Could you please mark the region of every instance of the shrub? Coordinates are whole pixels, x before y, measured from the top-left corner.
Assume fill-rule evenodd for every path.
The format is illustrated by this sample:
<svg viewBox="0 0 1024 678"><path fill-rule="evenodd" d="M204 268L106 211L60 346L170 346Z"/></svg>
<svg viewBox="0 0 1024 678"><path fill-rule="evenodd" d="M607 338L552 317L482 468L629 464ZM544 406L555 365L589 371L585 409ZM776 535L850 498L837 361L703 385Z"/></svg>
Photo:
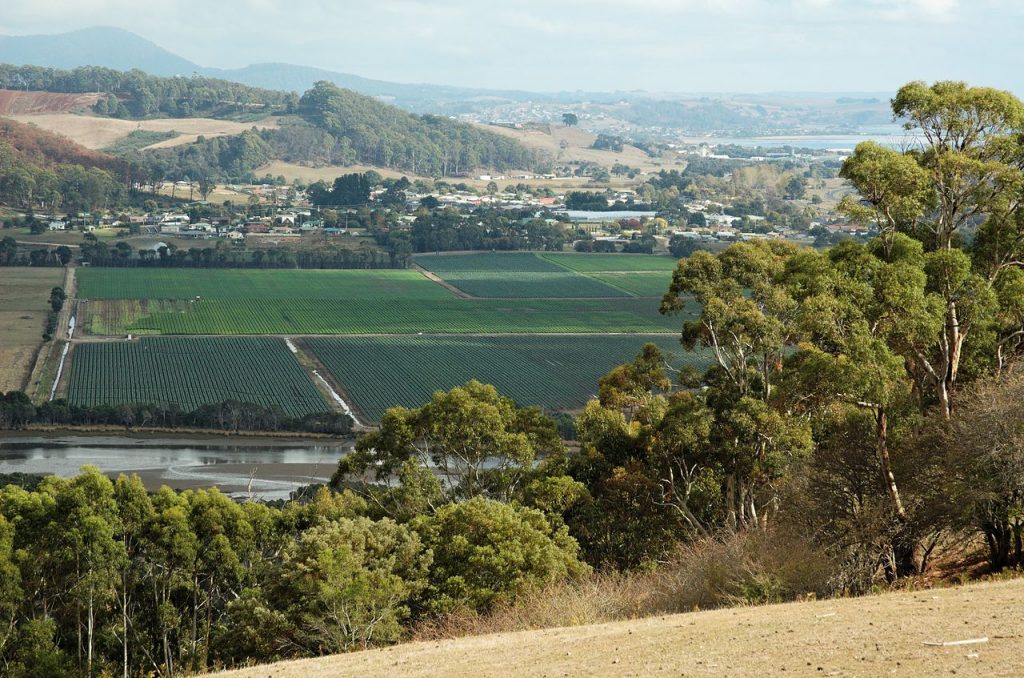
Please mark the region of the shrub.
<svg viewBox="0 0 1024 678"><path fill-rule="evenodd" d="M541 511L475 497L468 501L446 505L438 510L434 516L416 521L417 529L434 556L426 607L433 612L447 612L460 607L482 611L527 591L586 574L589 568L578 559L578 545L564 526L554 530Z"/></svg>

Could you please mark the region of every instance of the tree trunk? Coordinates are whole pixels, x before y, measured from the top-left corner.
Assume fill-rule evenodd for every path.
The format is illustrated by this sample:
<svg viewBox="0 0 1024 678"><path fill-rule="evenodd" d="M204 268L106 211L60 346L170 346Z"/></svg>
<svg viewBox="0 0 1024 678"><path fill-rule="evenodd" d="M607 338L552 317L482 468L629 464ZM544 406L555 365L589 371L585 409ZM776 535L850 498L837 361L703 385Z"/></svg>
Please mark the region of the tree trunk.
<svg viewBox="0 0 1024 678"><path fill-rule="evenodd" d="M881 467L884 484L895 512L900 521L906 523L907 516L892 469L891 460L887 444L888 428L887 414L884 407L879 407L876 412L876 450Z"/></svg>

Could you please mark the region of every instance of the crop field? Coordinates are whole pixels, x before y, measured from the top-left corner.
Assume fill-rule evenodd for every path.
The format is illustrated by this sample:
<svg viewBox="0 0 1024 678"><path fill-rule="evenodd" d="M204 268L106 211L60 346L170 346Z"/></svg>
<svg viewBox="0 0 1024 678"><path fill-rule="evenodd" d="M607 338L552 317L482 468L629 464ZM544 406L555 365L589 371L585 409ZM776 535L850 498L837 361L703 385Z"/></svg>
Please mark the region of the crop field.
<svg viewBox="0 0 1024 678"><path fill-rule="evenodd" d="M545 260L575 271L585 273L639 271L674 271L678 262L674 257L662 255L579 253L545 253L537 255Z"/></svg>
<svg viewBox="0 0 1024 678"><path fill-rule="evenodd" d="M468 295L484 298L609 298L627 296L623 291L553 263L533 253L483 253L460 255L433 255L419 256L415 260L418 265L430 271Z"/></svg>
<svg viewBox="0 0 1024 678"><path fill-rule="evenodd" d="M438 274L458 272L529 273L564 273L565 269L531 252L489 252L485 253L427 255L416 255L415 263L426 269Z"/></svg>
<svg viewBox="0 0 1024 678"><path fill-rule="evenodd" d="M566 271L552 273L542 272L500 273L486 271L438 273L445 281L472 296L482 298L610 298L628 296L623 290L609 286L593 278Z"/></svg>
<svg viewBox="0 0 1024 678"><path fill-rule="evenodd" d="M98 335L146 334L213 335L402 334L433 333L447 334L528 333L653 333L678 331L682 318L661 316L658 312L658 299L632 299L623 293L620 299L460 299L450 295L447 299L426 300L404 297L377 300L233 298L167 301L113 300L91 301L84 305L83 325L90 333Z"/></svg>
<svg viewBox="0 0 1024 678"><path fill-rule="evenodd" d="M620 289L636 297L656 297L660 299L668 290L672 280L672 274L668 272L654 272L643 271L639 272L616 272L596 273L588 274L593 278Z"/></svg>
<svg viewBox="0 0 1024 678"><path fill-rule="evenodd" d="M157 338L129 342L81 343L75 348L69 378L69 400L72 404L85 406L126 404L130 403L177 404L184 410L191 411L202 405L231 399L268 406L279 405L289 416L298 416L330 409L295 358L282 340L267 338Z"/></svg>
<svg viewBox="0 0 1024 678"><path fill-rule="evenodd" d="M416 271L406 270L342 270L214 269L84 268L78 271L79 298L93 300L124 299L158 300L232 299L289 300L326 300L339 299L388 300L396 298L433 299L440 300L454 298L451 293Z"/></svg>
<svg viewBox="0 0 1024 678"><path fill-rule="evenodd" d="M521 405L538 405L549 410L573 410L581 408L596 393L598 379L614 367L632 359L648 341L677 356L674 362L706 366L707 358L703 354L683 352L676 335L652 336L495 336L483 337L419 336L316 338L303 340L304 344L333 375L368 420L378 422L387 408L398 405L412 407L423 405L436 390L446 390L472 379L491 384Z"/></svg>

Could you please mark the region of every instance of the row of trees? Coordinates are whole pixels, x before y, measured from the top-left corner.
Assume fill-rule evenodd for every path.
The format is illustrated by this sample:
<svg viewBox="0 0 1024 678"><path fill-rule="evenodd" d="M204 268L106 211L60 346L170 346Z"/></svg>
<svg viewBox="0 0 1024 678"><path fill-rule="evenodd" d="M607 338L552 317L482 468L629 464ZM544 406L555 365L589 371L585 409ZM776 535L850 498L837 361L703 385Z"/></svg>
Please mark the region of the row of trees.
<svg viewBox="0 0 1024 678"><path fill-rule="evenodd" d="M122 426L126 428L187 428L225 431L304 432L344 435L351 432L352 421L349 416L328 412L311 414L300 417L289 417L278 406L268 407L257 404L233 400L203 405L191 411L184 411L180 406L170 403L127 403L119 405L80 406L71 404L64 400L54 400L35 405L24 392L13 391L6 394L0 394L0 430L19 430L31 425Z"/></svg>
<svg viewBox="0 0 1024 678"><path fill-rule="evenodd" d="M467 214L451 209L436 210L432 211L424 209L418 213L407 236L413 252L427 252L473 250L536 250L559 251L572 242L574 232L565 225L535 218L533 212L511 213L501 210L479 209ZM406 235L390 234L384 242L391 246Z"/></svg>
<svg viewBox="0 0 1024 678"><path fill-rule="evenodd" d="M5 236L0 241L0 266L31 266L35 267L48 266L62 266L70 262L72 255L71 249L65 246L60 246L55 248L47 247L34 247L30 249L19 245L15 239L9 236Z"/></svg>
<svg viewBox="0 0 1024 678"><path fill-rule="evenodd" d="M397 249L387 252L369 247L354 249L339 245L324 244L310 249L268 248L245 249L226 245L219 241L215 247L201 247L179 248L173 245L162 245L155 249L133 250L127 242L119 241L112 247L104 241L84 241L80 251L83 260L94 266L186 268L274 268L329 269L369 269L406 268L410 258ZM0 252L0 266L3 260Z"/></svg>

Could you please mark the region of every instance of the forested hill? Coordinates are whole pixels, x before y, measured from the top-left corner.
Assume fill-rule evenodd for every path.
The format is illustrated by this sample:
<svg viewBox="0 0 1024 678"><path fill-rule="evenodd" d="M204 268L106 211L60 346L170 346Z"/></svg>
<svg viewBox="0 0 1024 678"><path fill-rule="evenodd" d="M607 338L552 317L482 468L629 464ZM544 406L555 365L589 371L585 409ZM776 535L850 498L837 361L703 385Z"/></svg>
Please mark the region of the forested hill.
<svg viewBox="0 0 1024 678"><path fill-rule="evenodd" d="M40 129L35 126L0 117L0 144L6 144L23 160L45 167L51 167L63 164L76 164L91 168L98 168L120 174L124 173L128 167L126 162L105 153L86 148L60 135Z"/></svg>
<svg viewBox="0 0 1024 678"><path fill-rule="evenodd" d="M224 80L202 77L162 77L150 75L139 70L122 71L90 66L64 70L34 66L16 66L0 63L0 89L70 93L105 93L93 107L93 112L99 115L123 118L176 117L255 118L277 113L286 113L293 110L298 98L295 94L251 87Z"/></svg>
<svg viewBox="0 0 1024 678"><path fill-rule="evenodd" d="M439 176L454 175L481 167L501 169L534 167L538 160L536 154L515 140L439 116L411 114L366 96L342 89L326 81L320 81L302 96L298 110L304 120L335 138L339 145L337 152L342 162L357 162Z"/></svg>
<svg viewBox="0 0 1024 678"><path fill-rule="evenodd" d="M437 116L410 114L395 107L326 82L320 82L303 95L297 106L297 115L282 117L278 128L246 132L240 135L201 140L193 144L143 152L130 156L133 161L149 168L151 173L167 178L206 176L215 179L244 179L273 159L315 166L363 164L429 176L453 176L480 168L499 170L536 168L540 160L537 154L517 141L464 123Z"/></svg>
<svg viewBox="0 0 1024 678"><path fill-rule="evenodd" d="M124 161L99 152L83 148L63 137L0 117L0 204L22 209L55 209L59 207L68 212L113 206L122 203L125 191L125 177L129 166Z"/></svg>

